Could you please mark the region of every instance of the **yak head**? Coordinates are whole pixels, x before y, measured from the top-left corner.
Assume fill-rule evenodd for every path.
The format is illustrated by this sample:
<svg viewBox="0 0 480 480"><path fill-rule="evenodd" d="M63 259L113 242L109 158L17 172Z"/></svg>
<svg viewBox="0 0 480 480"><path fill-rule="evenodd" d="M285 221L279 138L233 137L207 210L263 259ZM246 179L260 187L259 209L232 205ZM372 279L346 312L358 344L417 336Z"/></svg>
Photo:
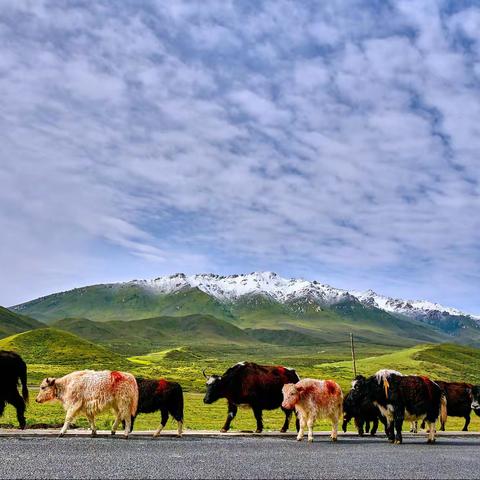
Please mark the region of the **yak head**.
<svg viewBox="0 0 480 480"><path fill-rule="evenodd" d="M282 390L283 396L282 407L290 410L294 409L296 404L299 402L301 394L303 391L303 386L299 385L293 383L283 384Z"/></svg>
<svg viewBox="0 0 480 480"><path fill-rule="evenodd" d="M222 386L222 376L218 375L206 375L205 368L202 373L206 379L206 393L203 401L206 404L210 404L214 402L223 397Z"/></svg>
<svg viewBox="0 0 480 480"><path fill-rule="evenodd" d="M41 383L39 392L36 398L36 403L43 403L49 401L55 400L57 397L56 378L45 378Z"/></svg>

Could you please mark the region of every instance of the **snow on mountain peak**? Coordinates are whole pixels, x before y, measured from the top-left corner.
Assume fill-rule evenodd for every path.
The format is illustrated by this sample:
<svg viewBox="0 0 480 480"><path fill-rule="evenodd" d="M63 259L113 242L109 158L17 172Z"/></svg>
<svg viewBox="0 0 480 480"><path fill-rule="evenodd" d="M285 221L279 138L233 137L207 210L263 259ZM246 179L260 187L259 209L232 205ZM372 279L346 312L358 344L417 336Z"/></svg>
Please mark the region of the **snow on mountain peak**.
<svg viewBox="0 0 480 480"><path fill-rule="evenodd" d="M253 272L248 274L230 275L225 276L213 274L204 274L186 275L182 273L159 277L151 280L135 280L131 282L160 293L173 293L189 288L197 288L221 301L235 301L243 296L259 294L280 302L284 303L306 298L320 305L332 305L347 300L355 299L366 305L378 308L387 312L405 315L414 318L424 315L435 314L446 314L456 316L466 316L480 321L480 317L466 314L457 309L443 306L439 304L423 300L407 300L392 298L378 294L371 289L363 292L359 291L349 291L332 287L315 281L310 281L300 278L287 279L273 272Z"/></svg>
<svg viewBox="0 0 480 480"><path fill-rule="evenodd" d="M424 300L406 300L393 298L381 295L370 289L364 292L354 291L350 292L364 304L370 305L391 313L396 313L412 317L433 312L455 316L468 316L477 320L480 318L473 315L467 314L457 309L450 307L446 307L436 303Z"/></svg>
<svg viewBox="0 0 480 480"><path fill-rule="evenodd" d="M333 304L349 297L348 292L315 282L311 282L303 279L286 279L273 272L253 272L249 274L224 276L212 274L199 274L187 276L182 274L161 277L151 280L142 280L133 282L162 293L172 293L187 288L196 288L222 301L233 301L246 295L261 294L283 303L306 297L324 304Z"/></svg>

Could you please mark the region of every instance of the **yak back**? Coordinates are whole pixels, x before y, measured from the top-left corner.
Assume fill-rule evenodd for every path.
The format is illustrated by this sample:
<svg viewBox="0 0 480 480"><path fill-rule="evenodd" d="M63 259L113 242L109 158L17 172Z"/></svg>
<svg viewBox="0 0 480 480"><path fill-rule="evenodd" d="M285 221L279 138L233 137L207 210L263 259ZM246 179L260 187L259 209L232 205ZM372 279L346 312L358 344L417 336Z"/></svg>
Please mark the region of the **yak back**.
<svg viewBox="0 0 480 480"><path fill-rule="evenodd" d="M425 413L436 411L438 416L441 397L443 392L439 385L432 381L428 377L411 375L404 376L392 375L389 379L388 403L395 405L401 405L410 413L416 415L421 415Z"/></svg>
<svg viewBox="0 0 480 480"><path fill-rule="evenodd" d="M222 376L223 389L226 399L236 404L242 404L257 405L264 409L271 409L278 408L281 404L283 399L282 386L288 383L297 383L299 378L295 370L281 366L265 366L250 362L242 362L229 368Z"/></svg>

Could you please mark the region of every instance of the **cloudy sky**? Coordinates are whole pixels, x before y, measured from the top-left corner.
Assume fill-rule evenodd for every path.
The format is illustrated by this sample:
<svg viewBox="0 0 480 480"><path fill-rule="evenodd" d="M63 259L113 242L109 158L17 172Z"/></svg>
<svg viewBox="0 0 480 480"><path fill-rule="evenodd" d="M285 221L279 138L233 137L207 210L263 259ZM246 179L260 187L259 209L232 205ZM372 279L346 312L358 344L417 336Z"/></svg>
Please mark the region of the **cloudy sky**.
<svg viewBox="0 0 480 480"><path fill-rule="evenodd" d="M285 276L301 276L344 288L373 289L396 297L425 298L480 314L480 35L480 2L419 0L307 1L112 1L11 1L0 2L0 304L10 305L56 291L93 283L153 277L176 272L238 273L269 269Z"/></svg>

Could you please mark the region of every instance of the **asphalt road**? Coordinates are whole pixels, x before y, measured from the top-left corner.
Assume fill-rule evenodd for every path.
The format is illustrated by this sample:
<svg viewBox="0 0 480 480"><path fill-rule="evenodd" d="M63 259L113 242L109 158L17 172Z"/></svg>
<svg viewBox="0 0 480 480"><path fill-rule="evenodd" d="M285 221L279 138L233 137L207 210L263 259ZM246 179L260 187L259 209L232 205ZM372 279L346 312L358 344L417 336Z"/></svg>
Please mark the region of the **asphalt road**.
<svg viewBox="0 0 480 480"><path fill-rule="evenodd" d="M468 478L480 478L480 440L475 438L453 437L439 439L435 445L427 445L423 437L406 439L404 444L399 446L389 444L384 438L341 438L335 445L325 437L319 438L312 444L300 443L291 438L233 437L216 438L186 437L181 439L165 437L157 439L145 438L76 438L72 436L63 438L32 438L24 437L0 438L0 478L235 478Z"/></svg>

